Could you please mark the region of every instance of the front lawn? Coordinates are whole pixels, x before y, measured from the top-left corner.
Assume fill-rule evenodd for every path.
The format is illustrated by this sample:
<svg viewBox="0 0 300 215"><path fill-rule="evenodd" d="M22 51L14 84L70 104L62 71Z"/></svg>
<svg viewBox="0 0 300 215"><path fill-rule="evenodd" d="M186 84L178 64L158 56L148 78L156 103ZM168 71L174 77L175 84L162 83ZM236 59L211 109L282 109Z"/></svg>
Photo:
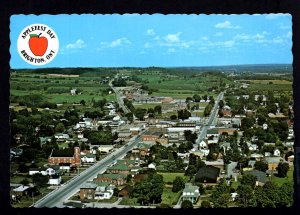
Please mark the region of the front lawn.
<svg viewBox="0 0 300 215"><path fill-rule="evenodd" d="M182 192L181 191L177 192L172 192L172 189L168 188L164 188L162 196L162 200L161 204L174 205L178 202L179 198L180 197Z"/></svg>
<svg viewBox="0 0 300 215"><path fill-rule="evenodd" d="M137 203L137 199L135 198L123 198L119 204L121 205L136 206L141 206L139 205L141 204Z"/></svg>
<svg viewBox="0 0 300 215"><path fill-rule="evenodd" d="M287 177L282 178L275 176L277 175L272 175L270 178L271 180L279 186L280 186L286 182L293 182L294 180L293 178L294 166L290 166L289 170L287 174Z"/></svg>
<svg viewBox="0 0 300 215"><path fill-rule="evenodd" d="M177 176L181 177L185 180L183 181L187 181L188 179L188 177L184 176L184 173L163 173L159 172L158 174L162 175L163 177L164 184L165 183L169 183L167 182L171 183L170 182L172 183Z"/></svg>

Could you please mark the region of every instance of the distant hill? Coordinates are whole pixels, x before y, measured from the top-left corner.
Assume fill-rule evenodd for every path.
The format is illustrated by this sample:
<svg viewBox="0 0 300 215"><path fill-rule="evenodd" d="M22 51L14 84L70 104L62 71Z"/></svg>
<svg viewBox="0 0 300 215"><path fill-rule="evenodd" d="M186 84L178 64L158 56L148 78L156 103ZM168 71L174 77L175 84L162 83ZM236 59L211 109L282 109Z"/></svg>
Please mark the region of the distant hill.
<svg viewBox="0 0 300 215"><path fill-rule="evenodd" d="M32 69L24 69L10 70L16 72L23 72L47 74L65 74L88 75L113 75L119 72L127 72L140 73L152 71L158 71L162 73L174 75L188 75L186 76L197 74L203 72L221 72L250 73L292 73L293 69L291 64L262 64L258 65L241 65L219 66L195 67L144 67L146 68L138 67L114 67L106 68L108 67L91 68L87 67L83 68L54 68Z"/></svg>
<svg viewBox="0 0 300 215"><path fill-rule="evenodd" d="M256 64L258 65L252 64L254 65L239 65L219 66L198 67L178 67L168 68L170 69L183 70L187 70L197 72L195 71L202 72L211 71L232 72L237 72L237 73L241 72L262 73L287 73L285 72L292 73L293 69L292 64Z"/></svg>

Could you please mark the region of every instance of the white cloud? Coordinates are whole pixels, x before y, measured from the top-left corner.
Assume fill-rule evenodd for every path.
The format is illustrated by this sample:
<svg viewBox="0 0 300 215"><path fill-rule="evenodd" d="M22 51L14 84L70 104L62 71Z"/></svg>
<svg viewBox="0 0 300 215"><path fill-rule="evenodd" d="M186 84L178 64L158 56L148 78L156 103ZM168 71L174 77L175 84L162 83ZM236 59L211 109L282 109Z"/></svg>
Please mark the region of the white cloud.
<svg viewBox="0 0 300 215"><path fill-rule="evenodd" d="M235 43L235 41L233 40L227 40L229 41L224 41L222 45L225 47L229 47L227 48L232 47L233 47Z"/></svg>
<svg viewBox="0 0 300 215"><path fill-rule="evenodd" d="M292 33L293 32L289 31L286 36L288 38L292 38Z"/></svg>
<svg viewBox="0 0 300 215"><path fill-rule="evenodd" d="M155 33L154 29L148 29L146 32L146 34L150 36L154 36L155 34Z"/></svg>
<svg viewBox="0 0 300 215"><path fill-rule="evenodd" d="M275 38L272 39L274 40L270 41L276 44L280 44L284 43L284 40L280 37L277 37Z"/></svg>
<svg viewBox="0 0 300 215"><path fill-rule="evenodd" d="M174 48L170 48L169 47L168 52L173 53L176 51Z"/></svg>
<svg viewBox="0 0 300 215"><path fill-rule="evenodd" d="M287 29L291 29L291 26L289 25L285 25L281 23L280 25L279 23L279 28L284 30Z"/></svg>
<svg viewBox="0 0 300 215"><path fill-rule="evenodd" d="M236 29L240 28L240 27L236 25L237 26L232 25L230 21L224 21L226 22L218 23L215 25L215 28L226 29Z"/></svg>
<svg viewBox="0 0 300 215"><path fill-rule="evenodd" d="M223 36L223 33L222 32L218 32L213 35L217 37Z"/></svg>
<svg viewBox="0 0 300 215"><path fill-rule="evenodd" d="M76 42L68 44L66 46L67 49L80 49L86 47L86 45L84 41L80 39L79 38Z"/></svg>
<svg viewBox="0 0 300 215"><path fill-rule="evenodd" d="M245 42L256 41L260 41L264 39L266 34L267 34L267 32L263 32L262 34L257 33L256 35L249 35L244 33L242 34L237 34L234 38L234 40L239 40Z"/></svg>
<svg viewBox="0 0 300 215"><path fill-rule="evenodd" d="M121 46L125 44L129 44L131 43L127 38L123 37L118 39L117 39L111 42L109 46L113 48L119 46Z"/></svg>
<svg viewBox="0 0 300 215"><path fill-rule="evenodd" d="M125 37L121 37L123 38L119 38L110 42L101 42L100 44L102 49L103 48L113 48L122 46L127 44L127 45L132 43Z"/></svg>
<svg viewBox="0 0 300 215"><path fill-rule="evenodd" d="M250 40L251 38L252 37L248 35L243 33L244 34L237 34L234 38L234 39L239 40Z"/></svg>
<svg viewBox="0 0 300 215"><path fill-rule="evenodd" d="M291 16L290 14L284 14L282 13L274 14L273 13L271 14L266 15L266 19L271 20L278 19L276 18Z"/></svg>
<svg viewBox="0 0 300 215"><path fill-rule="evenodd" d="M262 34L265 35L269 35L270 33L266 31L263 31Z"/></svg>
<svg viewBox="0 0 300 215"><path fill-rule="evenodd" d="M201 37L202 40L206 40L210 39L206 36Z"/></svg>
<svg viewBox="0 0 300 215"><path fill-rule="evenodd" d="M264 39L264 35L260 34L256 34L254 37L254 39L259 40Z"/></svg>
<svg viewBox="0 0 300 215"><path fill-rule="evenodd" d="M176 43L180 42L180 40L179 35L180 37L181 32L179 32L175 34L169 34L164 37L165 41L169 43Z"/></svg>
<svg viewBox="0 0 300 215"><path fill-rule="evenodd" d="M151 48L153 46L151 44L147 42L147 43L144 44L144 48Z"/></svg>

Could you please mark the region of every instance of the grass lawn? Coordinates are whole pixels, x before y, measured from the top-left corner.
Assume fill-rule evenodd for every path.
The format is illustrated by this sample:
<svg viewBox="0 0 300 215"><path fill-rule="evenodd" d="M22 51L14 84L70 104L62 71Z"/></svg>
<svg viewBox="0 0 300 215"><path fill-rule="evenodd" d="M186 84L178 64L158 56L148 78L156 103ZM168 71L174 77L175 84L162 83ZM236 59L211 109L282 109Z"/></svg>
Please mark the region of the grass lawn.
<svg viewBox="0 0 300 215"><path fill-rule="evenodd" d="M14 176L10 178L10 183L19 184L20 184L21 181L25 179L26 179L30 182L32 182L31 178L26 175L14 175Z"/></svg>
<svg viewBox="0 0 300 215"><path fill-rule="evenodd" d="M118 199L118 197L114 196L113 195L110 199L98 200L97 201L97 202L102 203L113 203L117 201Z"/></svg>
<svg viewBox="0 0 300 215"><path fill-rule="evenodd" d="M122 205L137 206L141 206L139 205L141 204L137 203L137 199L135 198L123 198L119 204Z"/></svg>
<svg viewBox="0 0 300 215"><path fill-rule="evenodd" d="M235 191L240 184L240 182L238 181L233 181L231 185L231 187L235 189Z"/></svg>
<svg viewBox="0 0 300 215"><path fill-rule="evenodd" d="M28 197L29 198L23 197L21 200L21 202L12 204L12 207L17 208L27 208L33 204L33 199Z"/></svg>
<svg viewBox="0 0 300 215"><path fill-rule="evenodd" d="M186 182L188 179L188 177L184 176L184 173L157 173L163 176L163 179L164 183L171 182L175 181L174 180L177 176L182 177Z"/></svg>
<svg viewBox="0 0 300 215"><path fill-rule="evenodd" d="M293 178L294 166L290 166L289 170L287 174L287 177L283 178L277 177L274 175L272 176L271 180L279 186L280 186L286 182L293 182L294 180Z"/></svg>
<svg viewBox="0 0 300 215"><path fill-rule="evenodd" d="M162 196L162 202L160 203L171 205L175 205L177 202L182 192L181 191L177 192L171 192L173 191L169 188L164 188Z"/></svg>

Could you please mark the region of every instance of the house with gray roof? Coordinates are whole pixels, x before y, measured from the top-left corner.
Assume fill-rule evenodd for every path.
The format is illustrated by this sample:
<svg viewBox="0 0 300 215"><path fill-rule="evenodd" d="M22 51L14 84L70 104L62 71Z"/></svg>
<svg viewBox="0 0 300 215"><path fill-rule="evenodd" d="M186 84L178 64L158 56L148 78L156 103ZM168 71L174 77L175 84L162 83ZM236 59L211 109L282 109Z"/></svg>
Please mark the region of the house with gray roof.
<svg viewBox="0 0 300 215"><path fill-rule="evenodd" d="M230 178L232 177L233 178L235 177L237 173L236 173L232 170L235 170L237 166L238 163L236 162L230 161L229 165L228 163L226 167L227 177Z"/></svg>
<svg viewBox="0 0 300 215"><path fill-rule="evenodd" d="M80 187L80 198L81 200L86 199L94 199L95 197L95 193L97 186L95 183L87 182L83 184Z"/></svg>
<svg viewBox="0 0 300 215"><path fill-rule="evenodd" d="M186 183L185 186L184 190L183 191L182 197L182 201L187 200L191 201L194 205L195 204L200 196L199 188L198 186L194 186L190 183Z"/></svg>
<svg viewBox="0 0 300 215"><path fill-rule="evenodd" d="M262 186L269 180L266 175L266 173L258 170L253 170L249 171L245 171L244 173L245 175L248 174L256 176L257 180L256 181L256 186Z"/></svg>

